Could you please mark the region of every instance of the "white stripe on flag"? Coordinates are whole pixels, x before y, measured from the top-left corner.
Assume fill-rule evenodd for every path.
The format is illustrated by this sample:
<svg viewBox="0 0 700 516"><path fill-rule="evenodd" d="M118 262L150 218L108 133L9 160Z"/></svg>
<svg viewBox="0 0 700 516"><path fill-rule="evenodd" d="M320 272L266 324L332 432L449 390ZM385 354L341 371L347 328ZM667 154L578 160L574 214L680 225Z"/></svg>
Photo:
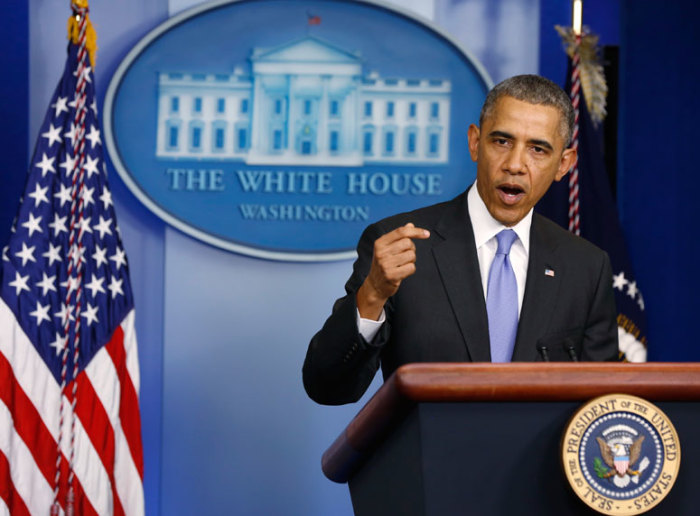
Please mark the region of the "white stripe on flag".
<svg viewBox="0 0 700 516"><path fill-rule="evenodd" d="M11 470L11 476L16 494L21 497L31 514L39 515L47 513L53 501L53 491L36 464L29 450L24 442L15 431L14 424L9 409L4 403L0 401L0 450L5 456L9 462Z"/></svg>
<svg viewBox="0 0 700 516"><path fill-rule="evenodd" d="M142 515L144 510L143 496L143 488L138 471L134 462L119 419L120 411L120 384L114 364L105 348L102 348L95 356L85 371L92 385L106 412L114 432L115 446L115 454L114 475L117 491L126 515Z"/></svg>
<svg viewBox="0 0 700 516"><path fill-rule="evenodd" d="M90 439L79 418L76 418L75 431L75 451L74 472L83 489L86 497L98 514L112 514L112 498L111 485L107 473L102 464L100 457L92 445ZM64 438L62 442L62 451L67 460L70 455L70 445L69 438ZM69 400L64 397L65 408L64 413L69 419L72 412ZM70 428L70 419L67 420L66 428Z"/></svg>
<svg viewBox="0 0 700 516"><path fill-rule="evenodd" d="M140 377L137 347L137 341L135 327L135 311L133 308L122 321L121 326L124 332L124 347L127 359L127 368L137 395L140 393Z"/></svg>
<svg viewBox="0 0 700 516"><path fill-rule="evenodd" d="M139 473L133 460L126 438L120 426L115 429L115 476L116 488L125 513L130 516L143 516L145 513L144 494L143 487Z"/></svg>
<svg viewBox="0 0 700 516"><path fill-rule="evenodd" d="M58 429L59 395L60 389L49 369L17 322L14 315L4 301L0 297L0 328L7 334L7 338L0 338L0 353L4 354L13 370L18 383L37 410L44 423L55 441L57 439Z"/></svg>

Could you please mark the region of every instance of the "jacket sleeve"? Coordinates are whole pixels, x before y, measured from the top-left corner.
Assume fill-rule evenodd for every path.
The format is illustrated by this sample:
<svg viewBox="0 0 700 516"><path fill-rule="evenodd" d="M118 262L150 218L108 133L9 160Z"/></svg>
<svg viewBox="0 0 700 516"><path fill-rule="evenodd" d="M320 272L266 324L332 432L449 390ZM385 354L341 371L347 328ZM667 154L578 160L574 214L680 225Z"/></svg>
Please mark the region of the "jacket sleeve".
<svg viewBox="0 0 700 516"><path fill-rule="evenodd" d="M321 404L338 405L358 401L370 384L380 364L380 353L389 336L390 326L389 315L372 342L367 342L360 334L357 327L357 316L356 293L366 277L372 262L374 241L382 234L376 224L367 228L360 239L357 249L358 257L353 266L353 273L345 285L346 295L335 302L331 314L320 331L311 339L302 370L304 387L310 398Z"/></svg>

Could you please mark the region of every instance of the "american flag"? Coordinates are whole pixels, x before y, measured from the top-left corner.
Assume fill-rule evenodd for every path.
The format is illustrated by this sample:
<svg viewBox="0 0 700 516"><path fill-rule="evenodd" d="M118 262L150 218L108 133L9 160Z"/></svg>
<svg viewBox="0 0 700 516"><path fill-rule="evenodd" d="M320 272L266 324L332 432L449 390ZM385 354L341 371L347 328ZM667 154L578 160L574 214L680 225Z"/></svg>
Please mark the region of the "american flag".
<svg viewBox="0 0 700 516"><path fill-rule="evenodd" d="M85 45L85 10L80 10L80 39L69 43L67 63L40 130L23 197L8 245L3 248L0 272L0 506L1 514L117 514L138 515L144 513L143 464L138 396L139 375L132 294L127 263L118 228L106 174L91 64Z"/></svg>

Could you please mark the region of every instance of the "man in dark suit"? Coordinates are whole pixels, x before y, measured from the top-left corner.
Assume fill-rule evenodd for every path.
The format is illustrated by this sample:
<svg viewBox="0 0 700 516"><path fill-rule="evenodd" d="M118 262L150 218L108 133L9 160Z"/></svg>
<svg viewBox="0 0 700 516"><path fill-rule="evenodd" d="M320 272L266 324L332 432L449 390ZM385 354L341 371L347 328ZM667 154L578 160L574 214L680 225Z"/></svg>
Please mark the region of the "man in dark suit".
<svg viewBox="0 0 700 516"><path fill-rule="evenodd" d="M359 400L381 364L385 380L397 367L410 362L527 361L554 360L612 360L618 356L617 329L610 263L606 253L532 211L553 181L560 181L576 161L576 150L569 147L575 120L569 96L549 80L528 74L507 79L492 89L483 105L478 126L471 124L468 133L470 157L477 162L477 180L465 193L450 201L387 218L368 227L359 241L353 273L346 285L347 295L335 302L331 316L310 343L303 369L304 387L311 398L322 404L340 404Z"/></svg>

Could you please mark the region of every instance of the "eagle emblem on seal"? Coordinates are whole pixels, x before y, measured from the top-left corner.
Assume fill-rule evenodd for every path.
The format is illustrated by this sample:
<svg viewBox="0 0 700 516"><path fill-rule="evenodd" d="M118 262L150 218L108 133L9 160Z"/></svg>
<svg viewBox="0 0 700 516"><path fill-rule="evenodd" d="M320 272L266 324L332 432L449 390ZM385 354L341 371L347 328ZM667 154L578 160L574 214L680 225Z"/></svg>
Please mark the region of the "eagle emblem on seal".
<svg viewBox="0 0 700 516"><path fill-rule="evenodd" d="M640 474L649 466L649 459L645 457L640 461L642 450L642 445L645 437L627 425L615 425L604 430L602 436L596 437L602 457L595 460L595 469L599 478L610 479L618 488L625 488L630 482L638 483ZM603 461L608 467L603 466Z"/></svg>
<svg viewBox="0 0 700 516"><path fill-rule="evenodd" d="M615 443L611 446L603 439L599 436L597 439L604 462L612 469L604 475L604 478L608 478L616 474L621 477L628 475L638 476L641 472L631 468L640 459L642 443L645 437L642 435L635 440L628 449L624 444L619 442Z"/></svg>

